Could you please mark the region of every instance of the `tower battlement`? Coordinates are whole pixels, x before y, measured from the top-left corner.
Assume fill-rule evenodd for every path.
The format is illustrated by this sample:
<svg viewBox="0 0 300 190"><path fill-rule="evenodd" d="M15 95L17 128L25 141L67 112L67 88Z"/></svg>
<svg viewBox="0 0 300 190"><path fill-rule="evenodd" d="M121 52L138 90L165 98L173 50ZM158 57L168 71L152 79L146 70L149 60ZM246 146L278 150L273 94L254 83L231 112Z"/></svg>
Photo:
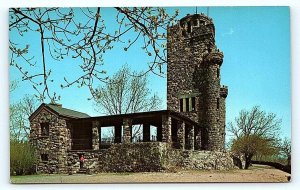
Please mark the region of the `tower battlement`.
<svg viewBox="0 0 300 190"><path fill-rule="evenodd" d="M188 15L181 19L179 21L177 24L169 28L170 30L173 34L174 35L178 37L182 37L185 39L197 38L201 38L210 37L214 41L215 32L215 28L212 19L201 13L201 14Z"/></svg>

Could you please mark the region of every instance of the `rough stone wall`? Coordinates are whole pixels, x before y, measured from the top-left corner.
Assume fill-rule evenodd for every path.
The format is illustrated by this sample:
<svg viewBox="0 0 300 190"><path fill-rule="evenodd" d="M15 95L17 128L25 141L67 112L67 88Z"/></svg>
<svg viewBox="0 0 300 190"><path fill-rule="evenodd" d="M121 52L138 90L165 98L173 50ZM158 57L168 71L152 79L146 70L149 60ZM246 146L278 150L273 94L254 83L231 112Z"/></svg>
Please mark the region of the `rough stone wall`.
<svg viewBox="0 0 300 190"><path fill-rule="evenodd" d="M166 161L166 156L165 152L167 143L155 142L145 142L141 143L119 144L112 145L109 149L99 151L99 171L104 172L143 172L160 171L164 169L163 165Z"/></svg>
<svg viewBox="0 0 300 190"><path fill-rule="evenodd" d="M79 157L80 155L84 155L84 159L85 159L83 167L86 168L88 173L98 173L99 171L99 159L101 159L101 155L99 150L82 151L78 151L72 150L73 151L68 151L67 156L67 163L64 174L65 173L73 174L77 173L80 169L80 162Z"/></svg>
<svg viewBox="0 0 300 190"><path fill-rule="evenodd" d="M233 162L233 160L229 153L222 152L208 151L198 151L184 150L184 151L176 149L169 149L168 152L168 161L166 165L165 164L165 168L170 169L170 168L187 169L198 170L202 169L209 170L226 170L233 169L235 166Z"/></svg>
<svg viewBox="0 0 300 190"><path fill-rule="evenodd" d="M45 109L43 109L30 123L31 130L30 133L30 141L35 148L38 162L37 165L37 173L64 173L65 171L67 151L71 148L70 137L70 129L67 125L67 121L65 119L61 118ZM42 136L41 127L41 123L45 123L49 123L49 136ZM48 154L48 161L42 161L41 154Z"/></svg>
<svg viewBox="0 0 300 190"><path fill-rule="evenodd" d="M124 143L114 144L108 149L82 151L82 150L74 151L76 150L67 151L65 155L67 159L64 165L60 165L60 170L57 170L57 173L63 173L74 174L80 171L80 165L79 156L83 154L85 159L84 166L87 173L110 172L152 172L157 171L172 170L172 168L189 169L218 169L216 170L230 169L234 167L232 158L230 157L229 153L208 151L196 151L188 150L172 149L169 143L155 142L145 142L141 143ZM56 160L52 160L48 166L40 165L39 173L49 173L48 167L52 167L56 168L57 163Z"/></svg>
<svg viewBox="0 0 300 190"><path fill-rule="evenodd" d="M183 161L182 161L184 169L197 169L218 170L224 170L233 169L234 167L233 159L231 157L229 153L222 152L208 151L183 151L182 154Z"/></svg>
<svg viewBox="0 0 300 190"><path fill-rule="evenodd" d="M168 53L167 60L168 58L167 85L167 97L168 109L180 112L180 98L191 97L195 97L196 111L182 112L182 113L196 122L198 122L202 129L201 134L201 148L208 150L223 150L224 144L222 139L224 125L220 125L225 121L225 115L220 105L225 98L221 100L220 95L220 69L223 59L223 53L216 48L215 41L215 29L211 19L203 15L192 15L181 19L179 23L169 28L168 29L167 49Z"/></svg>

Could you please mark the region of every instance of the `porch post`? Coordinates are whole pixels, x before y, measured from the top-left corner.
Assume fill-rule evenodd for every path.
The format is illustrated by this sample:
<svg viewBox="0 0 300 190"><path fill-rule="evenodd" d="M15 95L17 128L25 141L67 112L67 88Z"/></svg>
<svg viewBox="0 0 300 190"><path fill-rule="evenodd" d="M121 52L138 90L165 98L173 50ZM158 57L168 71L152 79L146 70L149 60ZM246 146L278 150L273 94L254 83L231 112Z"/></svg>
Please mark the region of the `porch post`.
<svg viewBox="0 0 300 190"><path fill-rule="evenodd" d="M100 123L97 121L93 121L92 124L92 149L95 150L99 150L99 131Z"/></svg>
<svg viewBox="0 0 300 190"><path fill-rule="evenodd" d="M191 127L190 125L190 129L188 135L188 142L189 144L190 150L194 150L194 125L192 125Z"/></svg>
<svg viewBox="0 0 300 190"><path fill-rule="evenodd" d="M126 143L130 143L131 142L132 124L132 120L128 118L124 118L123 121L123 135L124 141L122 142Z"/></svg>
<svg viewBox="0 0 300 190"><path fill-rule="evenodd" d="M168 115L163 115L162 118L162 142L171 142L171 117Z"/></svg>
<svg viewBox="0 0 300 190"><path fill-rule="evenodd" d="M201 150L201 130L200 126L195 126L194 130L195 132L195 144L194 142L195 146L195 150Z"/></svg>
<svg viewBox="0 0 300 190"><path fill-rule="evenodd" d="M180 147L180 148L184 150L185 148L185 123L184 121L180 121L179 123L178 121L178 129L177 134L178 140Z"/></svg>

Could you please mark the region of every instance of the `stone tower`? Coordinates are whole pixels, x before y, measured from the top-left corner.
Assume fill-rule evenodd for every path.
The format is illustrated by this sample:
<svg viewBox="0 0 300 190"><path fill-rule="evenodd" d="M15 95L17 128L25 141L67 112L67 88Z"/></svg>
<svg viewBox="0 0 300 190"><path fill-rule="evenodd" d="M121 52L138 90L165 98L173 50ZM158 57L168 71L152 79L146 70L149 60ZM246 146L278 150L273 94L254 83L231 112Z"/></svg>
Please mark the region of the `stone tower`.
<svg viewBox="0 0 300 190"><path fill-rule="evenodd" d="M180 20L177 24L168 28L167 50L168 52L167 58L168 62L167 83L167 106L169 110L177 111L190 118L199 124L201 131L201 149L215 151L220 151L224 150L225 132L225 102L228 92L227 87L220 85L220 70L223 60L223 53L216 48L215 41L215 28L212 19L202 14L195 14L193 15L188 15Z"/></svg>

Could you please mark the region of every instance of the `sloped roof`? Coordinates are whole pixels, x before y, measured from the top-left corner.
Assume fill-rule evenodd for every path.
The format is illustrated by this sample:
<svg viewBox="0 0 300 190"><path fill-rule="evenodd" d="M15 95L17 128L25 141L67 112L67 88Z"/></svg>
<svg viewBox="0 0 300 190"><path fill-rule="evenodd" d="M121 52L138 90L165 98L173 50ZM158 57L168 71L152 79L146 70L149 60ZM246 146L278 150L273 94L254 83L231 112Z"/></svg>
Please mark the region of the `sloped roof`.
<svg viewBox="0 0 300 190"><path fill-rule="evenodd" d="M82 112L80 112L73 110L61 107L62 106L58 106L54 104L46 104L47 107L49 107L60 115L62 116L73 117L78 118L82 118L91 117L87 114Z"/></svg>
<svg viewBox="0 0 300 190"><path fill-rule="evenodd" d="M91 117L88 114L65 108L61 107L63 106L59 104L51 104L53 103L48 104L42 103L37 110L33 113L32 114L29 118L29 120L31 120L44 108L48 109L48 110L53 112L58 115L63 117L74 118L84 118Z"/></svg>

